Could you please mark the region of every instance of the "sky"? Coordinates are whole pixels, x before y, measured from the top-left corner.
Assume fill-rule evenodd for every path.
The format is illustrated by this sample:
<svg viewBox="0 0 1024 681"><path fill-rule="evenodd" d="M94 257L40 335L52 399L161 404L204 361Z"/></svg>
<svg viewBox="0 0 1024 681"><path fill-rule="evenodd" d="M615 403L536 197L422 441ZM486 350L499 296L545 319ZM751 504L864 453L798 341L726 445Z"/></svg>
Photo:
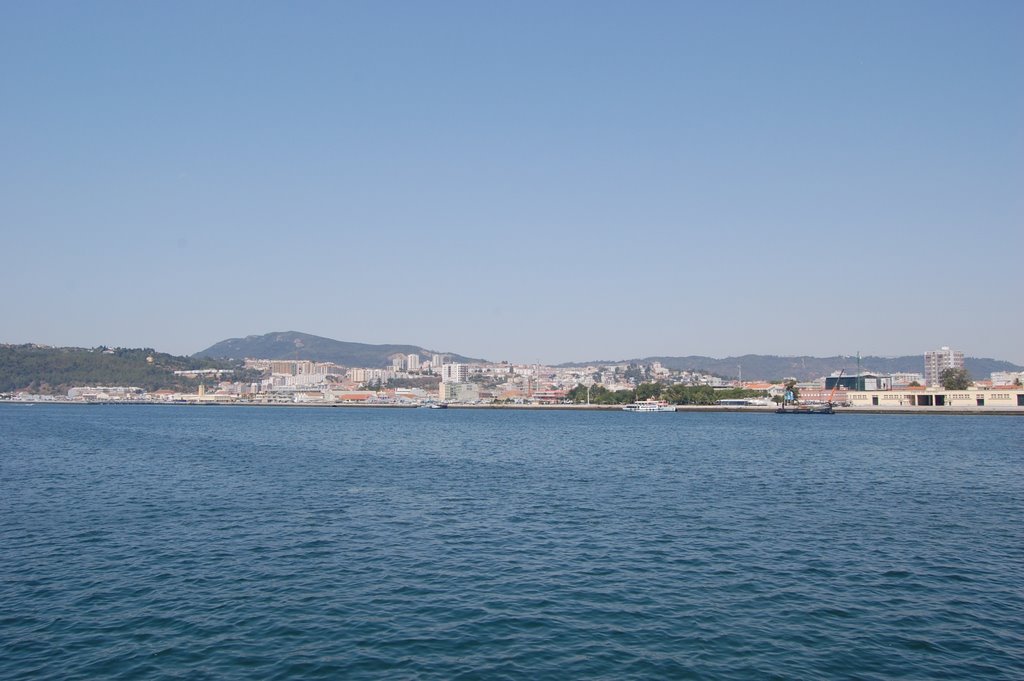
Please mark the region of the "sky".
<svg viewBox="0 0 1024 681"><path fill-rule="evenodd" d="M716 2L102 2L0 3L0 239L5 292L0 298L0 342L149 348L191 354L227 338L292 330L353 342L410 344L499 361L550 363L663 355L905 355L949 345L970 355L1024 363L1021 269L1024 240L1024 3L1013 1Z"/></svg>

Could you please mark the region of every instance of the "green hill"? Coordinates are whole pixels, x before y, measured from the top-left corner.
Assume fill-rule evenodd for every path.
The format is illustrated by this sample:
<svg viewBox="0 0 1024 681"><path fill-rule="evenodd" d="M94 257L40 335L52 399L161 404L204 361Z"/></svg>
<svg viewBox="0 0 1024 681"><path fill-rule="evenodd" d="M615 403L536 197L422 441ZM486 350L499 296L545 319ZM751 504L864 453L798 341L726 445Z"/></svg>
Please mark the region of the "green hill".
<svg viewBox="0 0 1024 681"><path fill-rule="evenodd" d="M455 362L468 362L483 361L448 352L439 352L412 345L397 345L387 344L379 345L340 341L299 332L290 331L271 333L224 340L192 356L196 358L231 358L236 359L253 358L286 360L297 359L330 362L349 367L389 367L394 354L416 354L427 359L434 354L442 354Z"/></svg>
<svg viewBox="0 0 1024 681"><path fill-rule="evenodd" d="M176 356L157 352L150 348L134 349L100 347L91 349L67 347L62 348L27 344L23 345L0 345L0 392L26 391L45 394L64 394L70 387L99 385L106 386L133 386L151 391L161 389L191 390L197 387L199 380L175 375L173 371L215 368L240 369L240 364ZM236 377L243 378L244 374L236 373Z"/></svg>

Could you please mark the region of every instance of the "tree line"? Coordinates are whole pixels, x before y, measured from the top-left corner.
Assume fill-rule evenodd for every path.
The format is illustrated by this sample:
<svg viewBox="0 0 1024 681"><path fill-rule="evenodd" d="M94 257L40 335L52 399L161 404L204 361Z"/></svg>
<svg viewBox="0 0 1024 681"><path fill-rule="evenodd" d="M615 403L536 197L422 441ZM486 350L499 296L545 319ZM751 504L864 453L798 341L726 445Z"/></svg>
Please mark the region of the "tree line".
<svg viewBox="0 0 1024 681"><path fill-rule="evenodd" d="M678 405L712 405L722 399L745 399L766 397L767 393L763 391L735 388L717 390L707 385L690 385L678 384L666 385L659 382L646 382L638 385L635 390L624 389L612 391L600 384L593 384L589 390L589 403L600 405L611 405L628 404L638 400L655 399ZM566 393L566 399L577 404L586 404L588 400L588 387L583 385L578 385Z"/></svg>

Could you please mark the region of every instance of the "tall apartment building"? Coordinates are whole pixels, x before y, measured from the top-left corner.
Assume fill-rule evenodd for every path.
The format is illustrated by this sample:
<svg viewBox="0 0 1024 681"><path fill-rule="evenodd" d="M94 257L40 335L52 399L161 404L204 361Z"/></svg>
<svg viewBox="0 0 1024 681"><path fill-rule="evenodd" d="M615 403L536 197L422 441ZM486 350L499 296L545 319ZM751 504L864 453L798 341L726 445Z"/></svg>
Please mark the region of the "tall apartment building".
<svg viewBox="0 0 1024 681"><path fill-rule="evenodd" d="M286 361L276 360L270 362L271 373L275 375L296 375L296 363L292 361Z"/></svg>
<svg viewBox="0 0 1024 681"><path fill-rule="evenodd" d="M328 373L327 369L327 365L311 361L295 361L295 375L324 375Z"/></svg>
<svg viewBox="0 0 1024 681"><path fill-rule="evenodd" d="M442 364L441 379L442 383L462 383L468 381L468 365L455 363Z"/></svg>
<svg viewBox="0 0 1024 681"><path fill-rule="evenodd" d="M412 371L416 371L420 369L420 358L418 354L413 353L408 355L406 359L406 365L408 369Z"/></svg>
<svg viewBox="0 0 1024 681"><path fill-rule="evenodd" d="M964 356L963 352L950 349L948 346L944 346L939 350L925 352L925 368L924 375L926 387L937 387L941 384L939 378L942 371L951 368L964 368Z"/></svg>
<svg viewBox="0 0 1024 681"><path fill-rule="evenodd" d="M268 363L273 375L295 376L306 375L324 375L329 373L332 366L330 363L321 363L305 360L275 360Z"/></svg>

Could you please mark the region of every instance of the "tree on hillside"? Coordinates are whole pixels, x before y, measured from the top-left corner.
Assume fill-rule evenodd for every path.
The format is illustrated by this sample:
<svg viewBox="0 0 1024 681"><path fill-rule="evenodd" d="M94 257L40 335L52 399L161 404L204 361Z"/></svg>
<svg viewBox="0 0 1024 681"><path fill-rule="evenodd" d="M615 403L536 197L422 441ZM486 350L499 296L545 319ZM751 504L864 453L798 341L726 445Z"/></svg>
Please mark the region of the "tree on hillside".
<svg viewBox="0 0 1024 681"><path fill-rule="evenodd" d="M970 384L970 378L966 370L962 368L948 368L940 372L939 379L940 383L945 390L966 390Z"/></svg>

